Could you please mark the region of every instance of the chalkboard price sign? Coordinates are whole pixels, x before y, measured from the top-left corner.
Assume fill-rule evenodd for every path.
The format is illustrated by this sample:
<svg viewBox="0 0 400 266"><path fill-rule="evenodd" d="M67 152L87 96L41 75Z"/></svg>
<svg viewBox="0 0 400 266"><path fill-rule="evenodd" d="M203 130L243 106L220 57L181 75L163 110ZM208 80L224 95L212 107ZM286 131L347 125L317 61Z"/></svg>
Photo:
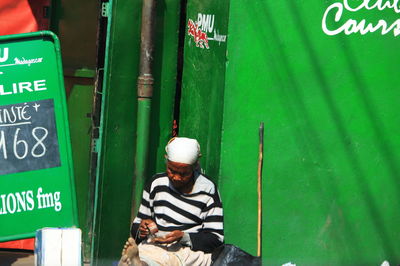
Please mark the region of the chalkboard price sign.
<svg viewBox="0 0 400 266"><path fill-rule="evenodd" d="M37 230L47 227L78 227L76 202L71 145L70 141L67 109L59 41L54 33L47 31L42 31L18 35L0 36L0 242L18 239L34 237Z"/></svg>
<svg viewBox="0 0 400 266"><path fill-rule="evenodd" d="M60 166L60 160L57 135L54 114L54 101L50 99L38 101L0 106L0 175Z"/></svg>

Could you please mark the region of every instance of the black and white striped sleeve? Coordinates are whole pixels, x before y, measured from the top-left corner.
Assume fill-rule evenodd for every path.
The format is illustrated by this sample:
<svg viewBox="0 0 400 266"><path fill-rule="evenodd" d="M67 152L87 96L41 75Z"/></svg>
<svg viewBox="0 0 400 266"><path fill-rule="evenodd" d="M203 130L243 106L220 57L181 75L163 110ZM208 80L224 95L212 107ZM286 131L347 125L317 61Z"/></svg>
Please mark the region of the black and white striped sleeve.
<svg viewBox="0 0 400 266"><path fill-rule="evenodd" d="M138 213L133 222L131 226L131 234L134 239L139 243L142 239L139 239L139 234L138 232L139 226L142 220L146 219L150 219L154 220L153 200L151 198L150 200L151 184L150 182L145 188L144 190L143 190L141 203L139 208Z"/></svg>
<svg viewBox="0 0 400 266"><path fill-rule="evenodd" d="M204 217L202 228L196 233L191 233L189 234L192 244L192 248L194 251L199 250L209 253L213 251L217 247L223 244L224 240L223 217L223 212L222 203L218 192L215 188L215 191L208 201L205 208L203 209Z"/></svg>

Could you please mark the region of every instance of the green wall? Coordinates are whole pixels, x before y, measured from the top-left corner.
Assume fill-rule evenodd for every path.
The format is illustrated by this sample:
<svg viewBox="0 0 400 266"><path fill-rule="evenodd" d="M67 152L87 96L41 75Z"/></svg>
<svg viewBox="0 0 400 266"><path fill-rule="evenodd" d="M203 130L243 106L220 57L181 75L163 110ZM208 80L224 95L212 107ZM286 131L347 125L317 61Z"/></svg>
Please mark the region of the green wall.
<svg viewBox="0 0 400 266"><path fill-rule="evenodd" d="M210 177L216 181L218 175L223 107L224 82L226 58L226 42L220 42L212 40L208 41L208 50L204 44L202 49L200 43L197 47L194 36L188 34L189 29L188 24L189 20L196 22L200 14L206 15L206 26L202 32L206 33L208 37L214 37L214 31L226 37L228 20L229 0L219 1L194 1L189 0L187 4L186 25L183 68L182 89L180 109L179 136L197 138L201 146L201 151L203 156L201 160L201 166ZM203 27L200 24L200 31Z"/></svg>
<svg viewBox="0 0 400 266"><path fill-rule="evenodd" d="M134 170L134 159L136 116L136 75L138 66L139 30L139 18L140 3L121 1L113 1L106 54L106 62L104 79L102 117L100 139L100 159L98 163L97 186L96 196L92 253L92 265L110 265L112 261L116 259L120 253L122 244L129 235L131 193L132 189L132 178Z"/></svg>
<svg viewBox="0 0 400 266"><path fill-rule="evenodd" d="M397 135L400 129L398 105L400 77L397 73L400 55L397 51L399 44L392 32L385 35L379 33L326 35L320 25L325 11L333 3L344 3L341 1L230 1L229 31L221 149L220 183L225 212L226 242L238 245L255 256L257 244L257 193L258 126L262 120L265 124L265 141L263 185L263 265L280 265L290 261L299 265L380 265L386 258L392 265L400 262L399 230L400 214L399 157L400 140ZM391 9L367 11L363 8L356 12L345 10L339 22L333 22L335 12L328 15L328 28L344 24L348 18L375 22L382 18L391 23L399 16ZM361 1L347 1L354 7Z"/></svg>
<svg viewBox="0 0 400 266"><path fill-rule="evenodd" d="M142 1L138 0L123 1L119 0L113 0L111 9L110 26L107 39L105 75L104 79L101 133L99 145L100 158L97 179L96 213L94 219L94 226L92 256L92 265L110 265L120 259L122 248L130 233L131 213L131 204L133 188L136 139L137 81L139 70L140 29ZM152 105L149 166L147 171L149 177L158 171L164 171L164 146L170 137L172 128L173 106L173 100L175 93L176 67L178 39L179 9L179 1L173 0L157 1L155 34L154 73L155 80Z"/></svg>
<svg viewBox="0 0 400 266"><path fill-rule="evenodd" d="M82 231L83 249L89 248L88 245L90 242L88 223L88 217L87 213L91 206L89 199L88 192L90 190L89 179L90 165L91 131L92 124L91 117L93 97L93 80L92 78L84 78L82 73L76 73L76 78L65 78L66 88L70 87L68 99L67 98L71 141L72 149L72 155L74 166L75 187L77 198L79 225ZM90 73L90 77L94 77L94 73ZM89 72L95 72L93 71L86 71Z"/></svg>
<svg viewBox="0 0 400 266"><path fill-rule="evenodd" d="M400 189L398 180L400 140L397 135L400 127L397 103L400 95L397 85L400 79L396 72L399 58L396 29L384 35L379 32L327 35L321 26L327 9L326 27L332 30L344 24L350 19L359 22L364 19L375 24L382 18L390 25L398 18L393 9L357 8L361 1L348 1L354 11L344 8L342 16L335 21L336 11L343 5L343 1L261 1L189 1L186 22L190 19L196 21L198 13L215 15L215 26L221 27L220 34L228 34L228 44L209 41L209 49L196 47L193 36L186 32L180 124L180 135L199 138L204 156L202 166L219 184L224 206L226 242L234 244L256 256L257 245L257 198L258 130L261 121L265 123L265 139L263 181L263 265L280 265L290 261L299 265L380 265L386 258L391 264L400 262L399 233L397 227L400 223L399 205Z"/></svg>
<svg viewBox="0 0 400 266"><path fill-rule="evenodd" d="M154 74L155 83L153 93L150 138L150 145L147 174L149 177L156 173L165 171L165 145L172 136L173 116L173 112L175 100L176 80L177 76L178 44L179 22L180 16L180 1L176 0L165 0L161 1L157 1L155 35Z"/></svg>
<svg viewBox="0 0 400 266"><path fill-rule="evenodd" d="M279 265L291 261L299 265L380 265L385 258L392 264L399 263L400 257L397 226L400 222L399 206L400 188L398 181L400 139L396 135L400 126L396 103L400 95L396 87L400 78L395 65L400 57L393 34L373 33L329 36L322 31L321 23L325 10L336 1L276 1L202 1L188 0L187 5L181 104L180 109L180 135L198 138L202 147L202 167L219 185L225 212L225 228L226 242L234 244L255 256L257 244L257 189L258 131L260 122L265 122L265 144L263 182L263 265ZM115 0L113 4L109 39L103 114L103 130L98 182L98 204L94 240L94 264L107 264L118 259L122 245L129 233L136 122L136 83L138 67L139 32L141 1L127 1ZM179 14L179 1L158 1L155 65L155 91L152 109L151 145L148 175L164 170L164 146L171 133L175 85ZM214 37L214 29L227 38L227 42L208 40L209 49L196 46L195 37L188 34L188 20L197 21L199 13L213 16L213 30L205 32L209 38ZM380 18L392 22L396 19L396 13L387 8L382 11L361 9L356 12L343 11L342 24L349 18L377 22ZM335 27L334 17L331 12L327 18L327 27ZM355 7L357 1L348 1Z"/></svg>

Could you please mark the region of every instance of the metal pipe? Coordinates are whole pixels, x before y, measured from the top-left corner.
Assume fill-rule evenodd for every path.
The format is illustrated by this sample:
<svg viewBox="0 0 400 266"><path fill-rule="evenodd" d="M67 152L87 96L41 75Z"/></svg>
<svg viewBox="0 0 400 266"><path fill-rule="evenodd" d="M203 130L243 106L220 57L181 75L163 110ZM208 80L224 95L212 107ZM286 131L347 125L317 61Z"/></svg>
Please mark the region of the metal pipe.
<svg viewBox="0 0 400 266"><path fill-rule="evenodd" d="M156 0L143 0L142 11L141 34L140 63L139 75L137 83L138 106L137 115L137 132L135 166L135 171L133 192L131 212L131 220L133 220L135 216L140 203L141 195L146 175L148 153L150 125L151 103L153 92L153 85L154 81L152 73L153 51L154 45L153 41Z"/></svg>
<svg viewBox="0 0 400 266"><path fill-rule="evenodd" d="M155 6L156 2L155 0L143 0L142 13L141 37L140 60L140 65L138 81L138 98L152 98L153 86L154 80L152 74L153 48L154 48L153 39Z"/></svg>

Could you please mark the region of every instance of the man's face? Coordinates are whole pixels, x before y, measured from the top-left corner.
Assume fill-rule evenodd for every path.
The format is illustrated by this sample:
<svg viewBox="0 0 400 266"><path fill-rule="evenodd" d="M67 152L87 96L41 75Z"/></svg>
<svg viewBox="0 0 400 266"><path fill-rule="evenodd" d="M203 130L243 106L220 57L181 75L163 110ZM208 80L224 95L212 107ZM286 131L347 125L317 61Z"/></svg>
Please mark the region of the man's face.
<svg viewBox="0 0 400 266"><path fill-rule="evenodd" d="M169 178L169 179L175 188L179 189L186 188L193 184L192 182L193 180L193 166L189 164L174 162L168 160L167 163L167 174Z"/></svg>

